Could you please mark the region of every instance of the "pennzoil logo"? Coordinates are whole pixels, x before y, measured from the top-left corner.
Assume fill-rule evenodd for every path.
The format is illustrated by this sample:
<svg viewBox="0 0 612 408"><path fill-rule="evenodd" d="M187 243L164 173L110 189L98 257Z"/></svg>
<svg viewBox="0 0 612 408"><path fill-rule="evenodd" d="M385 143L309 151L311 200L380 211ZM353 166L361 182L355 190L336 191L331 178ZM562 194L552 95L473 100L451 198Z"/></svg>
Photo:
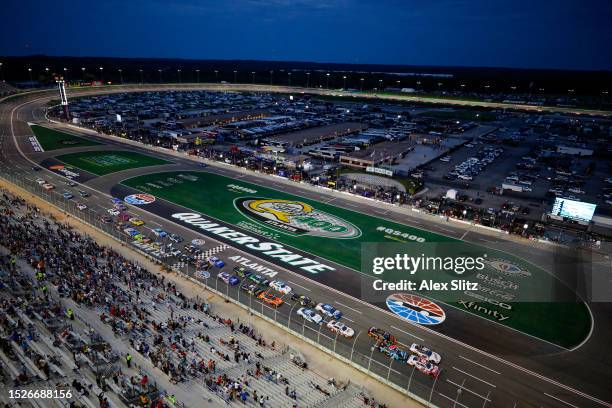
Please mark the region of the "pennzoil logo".
<svg viewBox="0 0 612 408"><path fill-rule="evenodd" d="M237 209L244 215L260 223L286 233L297 235L309 235L330 238L345 239L358 238L361 234L359 228L344 220L327 213L318 210L306 203L299 201L261 198L238 198L234 202Z"/></svg>

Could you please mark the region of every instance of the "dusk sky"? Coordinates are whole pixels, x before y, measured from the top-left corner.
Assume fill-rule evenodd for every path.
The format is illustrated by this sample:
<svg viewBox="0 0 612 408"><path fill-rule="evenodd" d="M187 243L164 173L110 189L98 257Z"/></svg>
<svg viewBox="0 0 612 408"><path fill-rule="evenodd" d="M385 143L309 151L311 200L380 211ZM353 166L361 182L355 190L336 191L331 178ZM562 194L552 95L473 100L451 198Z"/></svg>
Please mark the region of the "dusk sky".
<svg viewBox="0 0 612 408"><path fill-rule="evenodd" d="M106 0L92 1L58 0L54 1L8 0L1 2L0 55L25 55L36 54L82 56L151 57L201 59L243 59L385 64L476 66L612 70L612 2L605 0L333 0L231 0L223 1L193 0Z"/></svg>

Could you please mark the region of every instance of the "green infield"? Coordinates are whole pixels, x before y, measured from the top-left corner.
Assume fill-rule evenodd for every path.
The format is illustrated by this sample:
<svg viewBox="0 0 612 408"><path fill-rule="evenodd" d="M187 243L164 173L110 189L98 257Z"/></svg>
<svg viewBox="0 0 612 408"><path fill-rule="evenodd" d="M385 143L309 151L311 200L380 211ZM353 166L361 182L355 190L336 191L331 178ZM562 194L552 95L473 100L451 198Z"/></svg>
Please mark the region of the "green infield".
<svg viewBox="0 0 612 408"><path fill-rule="evenodd" d="M100 143L94 141L56 130L37 125L31 125L31 129L39 143L45 151L62 149L66 148L99 145Z"/></svg>
<svg viewBox="0 0 612 408"><path fill-rule="evenodd" d="M393 270L378 275L369 263L372 256L382 257L397 252L399 246L404 253L411 252L417 256L436 254L485 256L484 269L460 276L478 281L480 289L471 295L463 292L451 299L438 292L414 291L453 307L499 323L530 335L570 349L584 340L590 331L591 323L587 307L582 301L576 302L574 293L543 270L513 255L424 230L290 194L277 190L205 172L157 172L125 180L122 184L190 209L207 217L211 217L262 238L301 250L387 282L398 282L407 277L406 272ZM194 214L181 219L211 233L219 233L205 225L209 221L193 222ZM450 282L458 277L455 269L452 273L429 275L437 281ZM265 251L272 262L283 262L294 265L287 260L297 255L287 255L286 260ZM550 299L554 301L535 301L533 299ZM328 270L313 273L334 273Z"/></svg>
<svg viewBox="0 0 612 408"><path fill-rule="evenodd" d="M138 153L126 151L90 151L86 152L74 153L57 156L56 159L61 161L66 164L76 167L80 169L100 176L119 171L135 168L160 165L173 163L172 162Z"/></svg>

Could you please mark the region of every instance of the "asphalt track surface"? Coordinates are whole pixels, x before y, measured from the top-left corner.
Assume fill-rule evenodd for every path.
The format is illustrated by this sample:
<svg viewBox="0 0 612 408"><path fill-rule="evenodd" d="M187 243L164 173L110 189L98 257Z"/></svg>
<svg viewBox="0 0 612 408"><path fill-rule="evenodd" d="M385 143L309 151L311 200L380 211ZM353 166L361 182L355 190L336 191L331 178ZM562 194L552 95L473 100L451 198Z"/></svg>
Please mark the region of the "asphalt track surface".
<svg viewBox="0 0 612 408"><path fill-rule="evenodd" d="M279 278L287 281L296 290L317 300L334 304L346 314L347 322L358 334L354 342L356 352L373 357L369 369L384 377L389 374L396 383L411 382L410 390L440 407L612 407L611 376L609 372L612 357L607 342L612 330L612 308L606 303L589 303L594 319L594 329L588 340L576 350L569 351L517 333L495 323L448 308L446 322L435 330L410 324L385 310L372 306L330 288L343 286L345 281L319 283L255 258L236 249L228 248L218 255L225 259L238 254L279 272ZM1 171L28 178L43 177L57 186L54 195L62 192L63 177L49 171L35 172L31 170L32 163L48 159L53 153L34 154L27 137L31 135L27 121L45 121L41 106L57 96L53 92L43 99L37 94L0 105ZM388 371L388 359L371 349L373 342L365 333L372 324L392 332L404 344L415 342L427 345L442 355L442 373L431 392L434 380L395 362ZM538 246L535 251L532 243L500 237L471 229L467 231L462 227L417 216L412 220L390 209L379 216L481 244L505 243L534 264L550 256L550 247ZM134 169L90 179L81 186L93 194L86 201L89 208L100 213L109 207L110 190L121 180L151 171L199 169L188 158L172 159L175 164L143 169ZM246 174L229 166L215 165L206 170L277 188L279 184L288 192L320 200L328 193L311 191L281 180L254 174ZM161 217L140 208L130 210L146 221L149 227L160 226L187 238L193 238L200 235L173 222L163 213ZM335 196L334 204L347 206L365 212L387 210L370 202ZM292 318L291 327L303 324L291 309L295 306L289 301L276 312L278 320ZM118 141L99 138L114 148L122 146ZM210 237L204 237L209 249L219 246ZM329 341L330 333L322 328L322 342ZM218 85L201 85L202 89L219 89ZM129 90L152 90L151 87L134 87ZM342 340L344 347L352 347L351 342ZM85 91L89 93L101 93L100 89ZM162 211L172 210L169 203ZM143 148L137 148L144 153L152 154ZM594 258L595 264L606 261Z"/></svg>

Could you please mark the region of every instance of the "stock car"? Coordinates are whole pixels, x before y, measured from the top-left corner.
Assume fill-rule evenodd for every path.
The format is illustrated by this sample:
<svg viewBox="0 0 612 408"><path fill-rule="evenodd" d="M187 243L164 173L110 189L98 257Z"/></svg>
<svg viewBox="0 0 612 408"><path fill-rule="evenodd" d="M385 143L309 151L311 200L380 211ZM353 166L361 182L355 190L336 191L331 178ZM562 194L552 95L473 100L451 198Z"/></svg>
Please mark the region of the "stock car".
<svg viewBox="0 0 612 408"><path fill-rule="evenodd" d="M409 358L409 354L405 351L396 345L381 345L377 347L379 351L387 355L395 360L404 362L408 362Z"/></svg>
<svg viewBox="0 0 612 408"><path fill-rule="evenodd" d="M84 198L90 197L90 194L88 192L81 190L78 191L78 192L81 197Z"/></svg>
<svg viewBox="0 0 612 408"><path fill-rule="evenodd" d="M56 187L53 184L49 183L44 183L43 185L42 183L42 187L46 190L49 191L54 189Z"/></svg>
<svg viewBox="0 0 612 408"><path fill-rule="evenodd" d="M253 282L258 285L265 286L269 286L270 281L260 275L255 274L251 274L249 277L249 279Z"/></svg>
<svg viewBox="0 0 612 408"><path fill-rule="evenodd" d="M319 311L320 312L329 317L331 317L337 320L341 318L343 314L342 313L342 312L334 308L332 305L324 303L319 303L315 306L315 310Z"/></svg>
<svg viewBox="0 0 612 408"><path fill-rule="evenodd" d="M297 310L297 314L306 320L312 322L316 324L320 324L324 321L321 315L317 314L314 310L306 308L301 308Z"/></svg>
<svg viewBox="0 0 612 408"><path fill-rule="evenodd" d="M283 300L279 297L274 295L274 294L266 292L261 292L257 297L265 303L266 303L275 307L279 307L283 304Z"/></svg>
<svg viewBox="0 0 612 408"><path fill-rule="evenodd" d="M296 293L295 293L291 295L291 300L295 301L299 301L300 305L304 307L310 307L314 306L314 303L311 298L304 295L300 295Z"/></svg>
<svg viewBox="0 0 612 408"><path fill-rule="evenodd" d="M108 213L113 216L117 216L121 213L117 209L111 208L107 210Z"/></svg>
<svg viewBox="0 0 612 408"><path fill-rule="evenodd" d="M66 199L72 199L74 197L73 194L67 191L66 191L62 193L62 196Z"/></svg>
<svg viewBox="0 0 612 408"><path fill-rule="evenodd" d="M122 200L118 198L114 197L111 199L111 203L114 204L118 204L122 203Z"/></svg>
<svg viewBox="0 0 612 408"><path fill-rule="evenodd" d="M269 286L274 289L283 294L287 294L291 292L292 290L293 289L284 282L279 280L276 280L269 283Z"/></svg>
<svg viewBox="0 0 612 408"><path fill-rule="evenodd" d="M168 235L169 240L176 243L181 243L184 239L180 236L176 234L172 233Z"/></svg>
<svg viewBox="0 0 612 408"><path fill-rule="evenodd" d="M348 338L352 338L354 335L354 330L343 323L340 322L335 320L332 320L327 323L327 328L331 330L334 333L338 333L344 337Z"/></svg>
<svg viewBox="0 0 612 408"><path fill-rule="evenodd" d="M120 211L125 211L129 208L123 204L119 203L114 205L114 208Z"/></svg>
<svg viewBox="0 0 612 408"><path fill-rule="evenodd" d="M145 222L143 220L133 217L134 218L130 218L129 220L131 224L137 226L141 226L145 224Z"/></svg>
<svg viewBox="0 0 612 408"><path fill-rule="evenodd" d="M112 219L107 215L101 215L99 218L100 222L105 223L111 223L112 221Z"/></svg>
<svg viewBox="0 0 612 408"><path fill-rule="evenodd" d="M245 267L241 266L237 266L233 268L233 272L238 276L241 278L247 278L252 275L252 272L248 271Z"/></svg>
<svg viewBox="0 0 612 408"><path fill-rule="evenodd" d="M441 356L437 353L426 347L418 344L414 342L410 347L410 351L419 357L424 358L433 363L439 364L441 360Z"/></svg>
<svg viewBox="0 0 612 408"><path fill-rule="evenodd" d="M215 256L213 256L206 258L210 265L211 264L219 268L221 268L226 265L225 264L221 259Z"/></svg>
<svg viewBox="0 0 612 408"><path fill-rule="evenodd" d="M258 295L261 293L265 292L265 290L255 284L243 283L240 288L251 295Z"/></svg>
<svg viewBox="0 0 612 408"><path fill-rule="evenodd" d="M160 228L154 228L156 229L152 229L152 233L156 236L162 238L166 237L168 234L167 232Z"/></svg>
<svg viewBox="0 0 612 408"><path fill-rule="evenodd" d="M46 181L44 179L40 178L36 178L36 183L40 185L42 185L46 183Z"/></svg>
<svg viewBox="0 0 612 408"><path fill-rule="evenodd" d="M85 204L81 203L77 203L77 208L82 211L88 208L87 207Z"/></svg>
<svg viewBox="0 0 612 408"><path fill-rule="evenodd" d="M227 284L231 286L237 285L239 283L239 279L237 277L226 272L219 272L218 276L217 277Z"/></svg>
<svg viewBox="0 0 612 408"><path fill-rule="evenodd" d="M424 374L436 377L440 374L440 370L438 366L430 362L428 362L426 358L421 358L415 355L410 355L406 362L408 365L413 366L418 370Z"/></svg>
<svg viewBox="0 0 612 408"><path fill-rule="evenodd" d="M394 336L387 332L382 329L377 328L375 327L371 327L368 331L368 336L375 338L378 342L385 342L391 344L396 344L397 342L396 338Z"/></svg>

